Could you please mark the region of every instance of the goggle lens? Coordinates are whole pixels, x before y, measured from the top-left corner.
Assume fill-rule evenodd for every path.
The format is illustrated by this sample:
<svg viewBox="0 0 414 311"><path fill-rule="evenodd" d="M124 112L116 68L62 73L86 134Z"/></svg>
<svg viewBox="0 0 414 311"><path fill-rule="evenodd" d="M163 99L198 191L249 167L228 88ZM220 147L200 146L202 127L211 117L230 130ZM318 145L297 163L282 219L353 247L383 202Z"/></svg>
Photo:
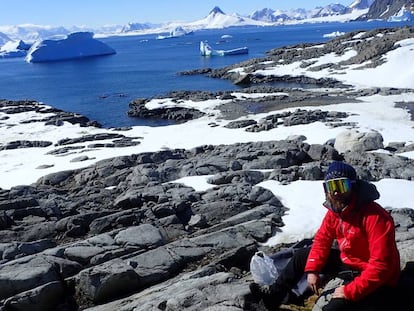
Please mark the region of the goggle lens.
<svg viewBox="0 0 414 311"><path fill-rule="evenodd" d="M352 184L351 180L347 178L340 178L338 179L333 179L323 182L324 189L326 193L332 194L336 193L341 194L345 193L351 190Z"/></svg>

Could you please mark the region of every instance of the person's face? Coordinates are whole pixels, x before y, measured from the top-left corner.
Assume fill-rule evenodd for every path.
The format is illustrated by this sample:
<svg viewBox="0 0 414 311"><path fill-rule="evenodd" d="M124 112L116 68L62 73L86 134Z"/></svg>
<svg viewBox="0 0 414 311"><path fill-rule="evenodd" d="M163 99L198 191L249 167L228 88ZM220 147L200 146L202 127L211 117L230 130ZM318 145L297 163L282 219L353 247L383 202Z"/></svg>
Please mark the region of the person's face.
<svg viewBox="0 0 414 311"><path fill-rule="evenodd" d="M326 198L335 209L339 212L340 212L347 206L348 206L352 198L352 191L348 191L350 192L342 193L343 194L336 193L334 194L326 193Z"/></svg>
<svg viewBox="0 0 414 311"><path fill-rule="evenodd" d="M350 180L346 178L337 178L339 179L328 180L324 182L324 188L327 201L333 206L336 211L341 212L350 202L352 198L352 184Z"/></svg>

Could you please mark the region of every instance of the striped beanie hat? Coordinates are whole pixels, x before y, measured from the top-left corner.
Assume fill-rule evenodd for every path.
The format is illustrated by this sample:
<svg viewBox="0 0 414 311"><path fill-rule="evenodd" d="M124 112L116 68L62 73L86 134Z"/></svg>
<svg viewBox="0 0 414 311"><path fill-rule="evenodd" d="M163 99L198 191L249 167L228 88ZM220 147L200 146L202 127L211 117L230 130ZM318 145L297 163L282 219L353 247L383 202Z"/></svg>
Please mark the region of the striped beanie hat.
<svg viewBox="0 0 414 311"><path fill-rule="evenodd" d="M339 178L347 178L353 181L357 180L357 175L355 169L350 165L343 162L337 161L335 161L329 165L328 169L325 175L324 180L327 180Z"/></svg>

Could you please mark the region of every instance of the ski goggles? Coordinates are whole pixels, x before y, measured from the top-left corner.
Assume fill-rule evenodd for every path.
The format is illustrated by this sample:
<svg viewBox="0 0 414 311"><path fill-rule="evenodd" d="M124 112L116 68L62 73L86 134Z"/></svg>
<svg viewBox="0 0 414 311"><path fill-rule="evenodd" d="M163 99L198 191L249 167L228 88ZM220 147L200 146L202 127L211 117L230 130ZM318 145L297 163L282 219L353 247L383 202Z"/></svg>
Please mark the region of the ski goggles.
<svg viewBox="0 0 414 311"><path fill-rule="evenodd" d="M350 191L352 187L352 183L353 183L350 179L346 178L340 178L336 179L333 179L327 180L323 182L323 185L325 193L334 194L336 193L341 194L345 193Z"/></svg>

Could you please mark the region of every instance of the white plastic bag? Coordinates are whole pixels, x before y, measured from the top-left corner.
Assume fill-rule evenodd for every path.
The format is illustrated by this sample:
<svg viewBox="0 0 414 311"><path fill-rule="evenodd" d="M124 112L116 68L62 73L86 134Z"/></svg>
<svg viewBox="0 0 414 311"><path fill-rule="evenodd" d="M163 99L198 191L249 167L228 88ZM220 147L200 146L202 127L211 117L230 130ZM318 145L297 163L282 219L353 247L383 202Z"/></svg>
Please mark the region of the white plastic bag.
<svg viewBox="0 0 414 311"><path fill-rule="evenodd" d="M251 260L250 265L250 270L252 274L253 278L255 282L261 285L271 285L275 281L278 276L278 272L276 268L272 259L261 251L255 253Z"/></svg>

